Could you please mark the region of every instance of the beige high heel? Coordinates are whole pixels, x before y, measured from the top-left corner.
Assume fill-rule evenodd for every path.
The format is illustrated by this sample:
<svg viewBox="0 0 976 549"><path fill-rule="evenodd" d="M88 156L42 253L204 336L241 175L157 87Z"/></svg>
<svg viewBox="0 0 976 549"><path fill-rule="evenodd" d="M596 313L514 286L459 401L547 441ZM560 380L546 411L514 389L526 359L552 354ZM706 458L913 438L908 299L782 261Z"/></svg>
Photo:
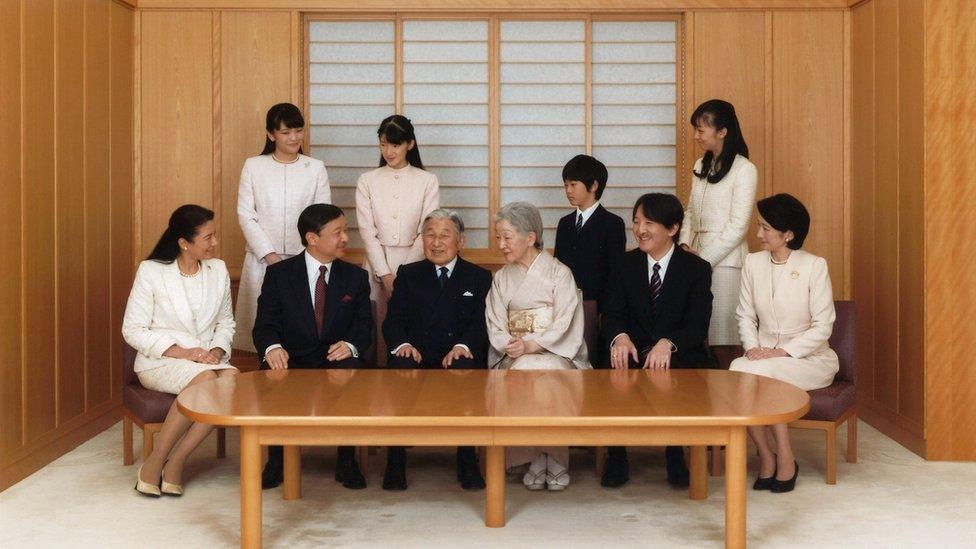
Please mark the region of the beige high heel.
<svg viewBox="0 0 976 549"><path fill-rule="evenodd" d="M134 488L139 493L148 497L152 497L157 498L161 496L160 486L158 485L148 483L141 480L141 475L142 467L141 465L137 472L137 482Z"/></svg>
<svg viewBox="0 0 976 549"><path fill-rule="evenodd" d="M164 480L161 472L161 488L160 490L162 494L170 496L179 497L183 495L183 488L181 484L170 483ZM165 462L163 468L165 471Z"/></svg>

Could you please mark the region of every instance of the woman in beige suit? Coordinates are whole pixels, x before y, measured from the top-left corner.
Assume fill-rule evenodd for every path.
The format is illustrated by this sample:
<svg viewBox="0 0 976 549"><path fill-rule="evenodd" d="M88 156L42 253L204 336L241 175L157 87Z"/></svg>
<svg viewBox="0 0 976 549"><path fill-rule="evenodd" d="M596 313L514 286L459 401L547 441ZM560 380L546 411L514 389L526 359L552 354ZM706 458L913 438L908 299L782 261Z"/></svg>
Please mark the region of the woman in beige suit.
<svg viewBox="0 0 976 549"><path fill-rule="evenodd" d="M127 304L122 326L123 337L137 352L134 369L142 385L156 391L178 394L187 387L211 379L237 374L237 370L229 364L235 324L231 306L230 280L225 264L212 256L217 244L213 211L194 205L183 205L172 213L168 227L147 259L140 264ZM194 423L180 413L174 402L169 411L150 455L138 470L136 490L148 496L182 495L181 477L186 458L213 429L212 425Z"/></svg>
<svg viewBox="0 0 976 549"><path fill-rule="evenodd" d="M686 250L697 254L712 265L712 282L713 306L709 329L708 342L710 346L727 346L740 344L734 317L739 298L739 283L743 262L749 251L745 237L748 229L757 187L757 169L748 159L748 148L742 135L734 108L729 102L713 99L701 104L692 115L691 123L695 130L695 139L705 153L695 164L689 201L679 239L680 245Z"/></svg>
<svg viewBox="0 0 976 549"><path fill-rule="evenodd" d="M730 369L775 378L809 391L830 385L839 368L838 357L828 345L835 317L831 283L825 259L800 250L810 227L809 214L801 202L789 194L778 194L758 201L759 221L758 238L764 251L748 255L743 267L740 300L736 313L741 341L746 354L732 362ZM793 490L798 472L786 423L765 427L750 427L749 432L759 451L761 462L759 477L754 484L755 490L768 489L776 493ZM776 452L769 447L769 433L776 441Z"/></svg>

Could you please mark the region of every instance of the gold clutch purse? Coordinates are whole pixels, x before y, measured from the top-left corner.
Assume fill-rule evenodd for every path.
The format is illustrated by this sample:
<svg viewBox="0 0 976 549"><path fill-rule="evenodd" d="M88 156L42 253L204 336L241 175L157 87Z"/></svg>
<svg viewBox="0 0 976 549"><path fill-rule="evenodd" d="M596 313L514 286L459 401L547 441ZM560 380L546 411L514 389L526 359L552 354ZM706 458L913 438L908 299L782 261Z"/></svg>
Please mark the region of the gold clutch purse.
<svg viewBox="0 0 976 549"><path fill-rule="evenodd" d="M549 307L539 307L541 308L518 310L510 310L508 314L508 330L510 334L515 335L544 332L551 326L553 318L553 310Z"/></svg>

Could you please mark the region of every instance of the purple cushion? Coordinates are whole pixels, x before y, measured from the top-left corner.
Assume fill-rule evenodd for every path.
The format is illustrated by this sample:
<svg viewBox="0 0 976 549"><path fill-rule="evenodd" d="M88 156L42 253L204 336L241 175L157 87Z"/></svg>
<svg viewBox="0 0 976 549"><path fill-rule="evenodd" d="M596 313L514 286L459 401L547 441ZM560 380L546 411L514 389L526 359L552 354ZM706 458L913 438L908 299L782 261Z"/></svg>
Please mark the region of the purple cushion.
<svg viewBox="0 0 976 549"><path fill-rule="evenodd" d="M126 385L123 391L123 404L126 409L145 423L159 423L163 422L177 395L150 390L136 382Z"/></svg>
<svg viewBox="0 0 976 549"><path fill-rule="evenodd" d="M809 391L810 399L810 411L801 419L825 421L835 421L856 402L856 393L854 384L847 381L836 381L831 385L825 388Z"/></svg>

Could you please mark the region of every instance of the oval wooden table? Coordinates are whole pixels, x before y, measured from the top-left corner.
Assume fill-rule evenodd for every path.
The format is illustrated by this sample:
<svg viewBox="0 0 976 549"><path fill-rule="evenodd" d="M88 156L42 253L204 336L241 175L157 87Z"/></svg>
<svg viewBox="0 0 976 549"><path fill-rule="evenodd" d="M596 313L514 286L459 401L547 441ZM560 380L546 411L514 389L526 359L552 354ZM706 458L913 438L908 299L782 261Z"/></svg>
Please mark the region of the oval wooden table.
<svg viewBox="0 0 976 549"><path fill-rule="evenodd" d="M652 446L691 445L692 498L705 497L705 448L709 445L726 445L726 547L746 546L746 426L787 423L803 416L810 406L807 392L773 379L742 373L716 370L626 371L600 370L545 371L475 370L442 371L422 370L288 370L252 372L199 384L184 391L177 399L179 409L194 421L241 428L241 547L261 547L261 445L285 445L284 498L300 498L300 445L486 446L486 526L504 527L504 450L506 446Z"/></svg>

